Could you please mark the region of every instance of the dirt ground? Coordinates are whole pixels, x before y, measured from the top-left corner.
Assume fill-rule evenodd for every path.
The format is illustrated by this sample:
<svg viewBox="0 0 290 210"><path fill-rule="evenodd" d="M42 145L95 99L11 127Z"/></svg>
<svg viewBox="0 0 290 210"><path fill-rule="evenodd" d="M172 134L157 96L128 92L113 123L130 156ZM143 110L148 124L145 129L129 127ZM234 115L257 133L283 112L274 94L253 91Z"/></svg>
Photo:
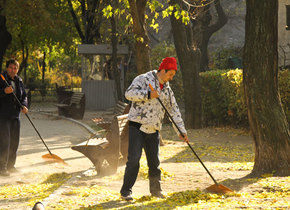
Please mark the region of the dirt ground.
<svg viewBox="0 0 290 210"><path fill-rule="evenodd" d="M90 137L92 131L81 125L74 122L57 117L57 109L51 104L32 104L29 115L34 124L52 152L62 158L69 165L65 166L60 164L49 164L43 161L41 156L48 153L46 148L25 116L21 116L21 139L16 166L23 173L17 174L13 174L9 177L0 179L0 187L9 184L16 185L20 183L28 183L33 181L34 177L27 177L25 174L29 172L44 173L70 173L72 177L49 197L43 200L48 209L53 209L54 204L65 198L67 189L71 186L91 186L96 185L101 186L108 190L113 191L118 195L122 184L122 175L124 171L124 166L119 166L116 178L108 181L108 177L103 177L97 176L93 170L93 164L82 154L71 149L72 146L86 140ZM168 174L169 178L162 181L162 186L164 193L175 192L200 189L204 190L214 183L202 166L195 158L192 153L183 153L183 148L186 149L187 145L179 141L176 134L172 130L171 125L165 125L164 129L171 132L162 132L163 139L165 140L165 146L162 146L160 155L161 159L161 167L164 172ZM238 135L235 133L219 129L205 128L189 133L190 141L194 148L195 144L209 145L212 147L219 147L225 145L232 145L233 149L237 146L244 145L252 145L252 140L250 135ZM212 160L212 155L219 157L218 153L214 154L207 154L206 150L198 150L205 164L218 182L235 191L247 191L247 185L244 185L242 181L251 171L247 169L243 170L222 170L217 166L220 164L226 164L226 161L216 159ZM141 177L137 181L133 189L133 196L149 195L148 180ZM31 209L31 206L24 206L23 203L4 199L0 201L0 209ZM92 118L99 116L101 111L86 111L84 119L79 121L89 126L93 125ZM166 152L175 148L179 148L176 157L168 157ZM183 162L177 161L179 155L185 155L189 156L188 161ZM91 205L95 205L99 198L93 195L90 198ZM42 114L36 111L37 110L56 115L50 115ZM168 141L165 139L175 139Z"/></svg>

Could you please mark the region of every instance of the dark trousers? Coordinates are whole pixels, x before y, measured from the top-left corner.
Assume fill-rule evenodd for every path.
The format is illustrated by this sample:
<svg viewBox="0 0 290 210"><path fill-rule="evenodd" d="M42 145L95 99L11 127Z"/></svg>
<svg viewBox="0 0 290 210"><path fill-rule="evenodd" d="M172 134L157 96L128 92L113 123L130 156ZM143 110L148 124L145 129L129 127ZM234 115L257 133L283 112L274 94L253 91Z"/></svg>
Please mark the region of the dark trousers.
<svg viewBox="0 0 290 210"><path fill-rule="evenodd" d="M19 144L20 132L20 119L18 118L8 119L4 118L0 118L0 166L0 170L4 170L7 169L14 167L16 160L17 152Z"/></svg>
<svg viewBox="0 0 290 210"><path fill-rule="evenodd" d="M120 192L124 196L128 195L132 193L132 188L136 181L139 170L140 164L139 162L142 154L142 149L144 146L145 155L146 153L147 162L149 170L149 188L151 193L161 192L160 180L161 182L161 171L159 167L160 163L159 156L159 142L160 140L158 131L152 134L147 134L141 131L137 127L129 125L129 137L128 158L124 176L123 185Z"/></svg>

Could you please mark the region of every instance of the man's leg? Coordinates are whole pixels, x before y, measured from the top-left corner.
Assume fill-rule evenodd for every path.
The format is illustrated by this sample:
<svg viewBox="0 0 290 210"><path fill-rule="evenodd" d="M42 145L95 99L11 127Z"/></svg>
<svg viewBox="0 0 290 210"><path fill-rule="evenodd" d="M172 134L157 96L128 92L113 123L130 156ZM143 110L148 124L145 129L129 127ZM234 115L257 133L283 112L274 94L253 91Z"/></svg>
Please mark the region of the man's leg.
<svg viewBox="0 0 290 210"><path fill-rule="evenodd" d="M146 154L149 171L149 181L150 193L153 195L159 195L161 192L161 171L159 167L160 163L159 156L159 143L160 145L159 136L159 132L157 131L156 133L152 134L147 134L147 138L145 140L144 151L145 149Z"/></svg>
<svg viewBox="0 0 290 210"><path fill-rule="evenodd" d="M15 172L15 166L14 166L16 161L18 146L19 146L20 132L20 119L16 118L11 121L10 135L10 139L9 156L7 166L7 168L8 172L10 168L11 171L10 172Z"/></svg>
<svg viewBox="0 0 290 210"><path fill-rule="evenodd" d="M126 165L125 173L124 176L123 185L120 192L122 196L124 196L131 195L132 191L132 188L136 181L139 170L140 164L139 162L142 154L143 142L144 136L145 134L136 127L132 126L129 126L129 138L128 155L128 159Z"/></svg>
<svg viewBox="0 0 290 210"><path fill-rule="evenodd" d="M6 170L8 158L10 142L10 121L11 120L7 119L0 118L0 126L1 130L0 141L0 172L5 172Z"/></svg>

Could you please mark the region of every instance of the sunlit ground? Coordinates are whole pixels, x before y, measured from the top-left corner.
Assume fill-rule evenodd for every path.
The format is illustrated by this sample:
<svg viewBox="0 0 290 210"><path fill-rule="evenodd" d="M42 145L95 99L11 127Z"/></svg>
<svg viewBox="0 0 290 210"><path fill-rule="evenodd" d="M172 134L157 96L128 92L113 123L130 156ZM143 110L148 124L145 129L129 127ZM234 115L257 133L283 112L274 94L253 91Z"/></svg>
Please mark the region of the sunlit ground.
<svg viewBox="0 0 290 210"><path fill-rule="evenodd" d="M272 174L265 174L259 178L248 178L240 179L239 182L247 185L247 190L228 194L220 194L206 193L203 189L187 190L180 192L167 192L166 199L159 199L149 196L134 196L134 202L126 202L121 200L119 192L108 190L101 186L96 185L88 186L69 186L59 199L53 200L47 205L46 209L64 210L81 209L87 210L94 209L167 209L273 209L287 209L290 204L290 177L272 177ZM210 168L225 172L246 171L250 172L253 166L254 152L253 144L220 144L212 145L205 143L196 141L191 143L195 150L206 163L210 164ZM45 174L37 173L31 174L27 173L26 176L35 176L34 183L18 183L18 185L9 185L0 187L0 200L4 199L8 199L12 202L20 202L32 206L36 201L41 200L47 197L67 181L72 176L66 173L56 174ZM160 155L164 162L169 161L181 164L185 167L200 167L200 164L186 145L182 144L174 144L175 141L165 139L166 146L160 147ZM103 178L104 185L113 181L122 181L123 175L123 171L116 174ZM141 160L141 165L139 177L143 179L148 179L146 160L144 155ZM175 175L167 171L162 168L162 181L175 179ZM225 183L229 183L233 180L224 180ZM193 131L192 135L196 135Z"/></svg>

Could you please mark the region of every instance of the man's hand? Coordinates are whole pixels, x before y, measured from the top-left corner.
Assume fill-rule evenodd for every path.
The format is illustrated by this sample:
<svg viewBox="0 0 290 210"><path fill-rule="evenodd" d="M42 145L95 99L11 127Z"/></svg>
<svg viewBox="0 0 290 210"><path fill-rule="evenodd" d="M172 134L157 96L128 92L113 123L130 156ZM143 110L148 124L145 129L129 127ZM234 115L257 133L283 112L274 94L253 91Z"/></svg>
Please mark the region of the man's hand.
<svg viewBox="0 0 290 210"><path fill-rule="evenodd" d="M158 98L159 96L158 91L156 90L152 90L150 93L150 98Z"/></svg>
<svg viewBox="0 0 290 210"><path fill-rule="evenodd" d="M184 142L189 143L189 141L187 135L188 134L183 133L184 137L183 138L181 134L179 135L179 139L184 140Z"/></svg>
<svg viewBox="0 0 290 210"><path fill-rule="evenodd" d="M7 86L4 90L6 94L9 94L13 92L13 87L11 86L8 87Z"/></svg>
<svg viewBox="0 0 290 210"><path fill-rule="evenodd" d="M159 96L158 92L159 91L155 90L154 89L150 83L149 86L151 90L150 94L150 98L158 98Z"/></svg>
<svg viewBox="0 0 290 210"><path fill-rule="evenodd" d="M22 113L26 114L28 112L28 108L24 106L23 105L21 109Z"/></svg>

